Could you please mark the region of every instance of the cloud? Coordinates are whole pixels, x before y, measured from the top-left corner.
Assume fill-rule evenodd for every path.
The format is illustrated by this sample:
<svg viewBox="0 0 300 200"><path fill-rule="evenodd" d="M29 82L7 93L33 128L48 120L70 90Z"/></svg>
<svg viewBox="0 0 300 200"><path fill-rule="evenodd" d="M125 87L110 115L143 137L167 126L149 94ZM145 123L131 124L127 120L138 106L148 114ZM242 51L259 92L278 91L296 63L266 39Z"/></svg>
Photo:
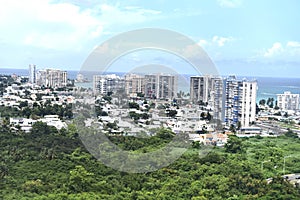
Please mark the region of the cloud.
<svg viewBox="0 0 300 200"><path fill-rule="evenodd" d="M217 0L218 3L221 7L234 8L241 6L242 2L242 0Z"/></svg>
<svg viewBox="0 0 300 200"><path fill-rule="evenodd" d="M9 0L4 0L3 6L0 9L1 16L0 19L0 26L5 27L2 32L3 36L8 43L18 45L23 45L46 48L61 50L80 48L81 44L85 42L89 38L95 37L97 33L99 36L104 24L92 15L92 11L88 9L82 10L78 6L67 3L53 3L49 0L29 0L25 1Z"/></svg>
<svg viewBox="0 0 300 200"><path fill-rule="evenodd" d="M300 55L300 42L294 41L289 41L284 45L279 42L275 42L272 46L272 47L266 50L262 51L262 55L267 58L287 58L285 59L298 58Z"/></svg>
<svg viewBox="0 0 300 200"><path fill-rule="evenodd" d="M300 42L293 41L289 41L288 43L287 41L287 46L290 47L299 48L300 46Z"/></svg>
<svg viewBox="0 0 300 200"><path fill-rule="evenodd" d="M198 45L202 47L205 47L208 43L209 42L203 39L201 39L200 41L199 39Z"/></svg>
<svg viewBox="0 0 300 200"><path fill-rule="evenodd" d="M212 40L212 41L218 45L220 47L224 46L225 43L235 40L231 37L226 37L214 36Z"/></svg>
<svg viewBox="0 0 300 200"><path fill-rule="evenodd" d="M0 27L2 27L1 34L2 40L9 44L22 46L22 45L48 49L63 50L79 50L88 43L109 32L112 27L118 27L131 24L142 23L153 19L162 13L159 11L137 7L121 7L118 5L98 4L90 7L84 7L64 1L42 0L28 0L24 1L14 0L2 0L2 5L0 8Z"/></svg>
<svg viewBox="0 0 300 200"><path fill-rule="evenodd" d="M231 37L215 36L211 37L213 38L207 40L203 39L200 39L197 44L202 47L222 47L226 45L224 44L231 42L235 40L235 38Z"/></svg>
<svg viewBox="0 0 300 200"><path fill-rule="evenodd" d="M264 57L270 57L280 54L282 51L283 53L283 48L281 43L279 42L277 42L273 44L271 48L267 49L264 53Z"/></svg>

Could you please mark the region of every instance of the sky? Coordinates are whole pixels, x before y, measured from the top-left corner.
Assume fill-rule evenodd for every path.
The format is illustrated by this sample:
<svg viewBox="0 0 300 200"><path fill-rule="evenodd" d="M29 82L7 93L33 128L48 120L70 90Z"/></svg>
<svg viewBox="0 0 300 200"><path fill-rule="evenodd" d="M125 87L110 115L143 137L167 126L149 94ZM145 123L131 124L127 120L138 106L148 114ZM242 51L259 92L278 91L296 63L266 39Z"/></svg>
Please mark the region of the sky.
<svg viewBox="0 0 300 200"><path fill-rule="evenodd" d="M209 0L190 0L184 1L172 0L111 0L107 1L95 0L28 0L24 1L16 0L0 0L1 4L0 11L0 68L18 68L27 69L29 64L34 64L39 68L56 68L70 70L80 70L84 62L94 49L110 38L127 31L145 28L157 28L171 30L182 34L190 38L203 48L215 65L221 75L234 74L244 76L300 77L300 55L300 1L296 0ZM153 63L171 66L180 65L180 72L193 73L192 69L179 58L157 51L153 53L141 50L122 57L114 64L115 69L122 71L127 70L126 65L138 66Z"/></svg>

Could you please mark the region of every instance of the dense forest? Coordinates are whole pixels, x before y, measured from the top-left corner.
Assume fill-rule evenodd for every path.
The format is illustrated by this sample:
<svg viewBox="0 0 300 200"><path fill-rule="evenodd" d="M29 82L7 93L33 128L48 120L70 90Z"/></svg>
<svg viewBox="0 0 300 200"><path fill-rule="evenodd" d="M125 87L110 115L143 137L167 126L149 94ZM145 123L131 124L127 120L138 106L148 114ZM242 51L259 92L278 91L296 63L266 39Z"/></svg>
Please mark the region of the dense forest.
<svg viewBox="0 0 300 200"><path fill-rule="evenodd" d="M264 138L258 137L243 139L232 136L224 148L216 147L205 157L199 157L200 144L195 143L177 160L169 166L153 172L135 174L118 171L105 166L91 155L82 144L79 138L74 124L69 124L68 130L64 129L59 131L41 122L34 124L31 133L12 133L6 125L1 126L0 131L0 199L51 199L55 200L74 199L179 199L300 199L300 190L298 185L294 186L281 177L285 166L285 173L300 173L300 140L290 133L277 138ZM158 135L147 138L139 138L127 136L110 136L110 140L125 150L147 152L163 146L171 140L173 136L169 131L161 130ZM289 156L285 161L283 167L283 156ZM267 178L273 178L269 184Z"/></svg>

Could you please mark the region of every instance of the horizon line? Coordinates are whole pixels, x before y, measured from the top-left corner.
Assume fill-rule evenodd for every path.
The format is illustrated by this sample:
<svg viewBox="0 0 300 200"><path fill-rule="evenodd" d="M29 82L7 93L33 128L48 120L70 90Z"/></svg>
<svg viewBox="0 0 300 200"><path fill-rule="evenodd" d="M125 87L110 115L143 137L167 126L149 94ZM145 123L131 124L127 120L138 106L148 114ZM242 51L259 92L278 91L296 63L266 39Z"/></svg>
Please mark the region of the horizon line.
<svg viewBox="0 0 300 200"><path fill-rule="evenodd" d="M225 77L227 77L233 75L235 75L239 77L254 77L267 78L287 78L296 79L300 79L300 77L288 76L278 76L260 75L247 75L231 73L227 73L229 74L223 74L218 76ZM0 72L2 70L26 70L30 71L28 69L24 68L0 68ZM64 69L54 68L56 69L66 71L79 72L83 70L81 70L68 69L62 70ZM119 71L108 71L104 73L127 73L129 72ZM186 73L182 74L177 73L180 75L184 75L197 76L199 75L190 74ZM45 69L55 69L53 68L42 68ZM12 75L10 74L2 74L0 73L2 75ZM95 71L86 71L89 72L97 72ZM42 70L41 68L40 70ZM201 76L200 74L199 76Z"/></svg>

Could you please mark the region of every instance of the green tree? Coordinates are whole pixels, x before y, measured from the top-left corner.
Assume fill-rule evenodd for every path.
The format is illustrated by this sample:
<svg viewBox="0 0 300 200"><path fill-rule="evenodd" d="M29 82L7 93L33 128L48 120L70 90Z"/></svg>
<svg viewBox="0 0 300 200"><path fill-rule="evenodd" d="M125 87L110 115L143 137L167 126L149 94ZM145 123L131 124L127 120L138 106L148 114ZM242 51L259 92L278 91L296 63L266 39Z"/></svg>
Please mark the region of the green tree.
<svg viewBox="0 0 300 200"><path fill-rule="evenodd" d="M267 103L267 105L271 108L275 107L274 106L274 98L268 98Z"/></svg>
<svg viewBox="0 0 300 200"><path fill-rule="evenodd" d="M236 127L232 124L231 123L229 130L234 133L236 132Z"/></svg>
<svg viewBox="0 0 300 200"><path fill-rule="evenodd" d="M177 111L175 110L170 110L167 112L167 116L173 118L177 115Z"/></svg>
<svg viewBox="0 0 300 200"><path fill-rule="evenodd" d="M130 102L128 103L129 107L130 108L134 108L138 110L139 110L139 104L135 102Z"/></svg>
<svg viewBox="0 0 300 200"><path fill-rule="evenodd" d="M261 99L260 101L259 99L259 105L265 106L264 105L266 104L266 100L265 99Z"/></svg>
<svg viewBox="0 0 300 200"><path fill-rule="evenodd" d="M43 184L41 180L39 179L35 180L29 180L25 182L22 186L22 189L26 192L30 192L37 193L41 192L42 189L43 191Z"/></svg>
<svg viewBox="0 0 300 200"><path fill-rule="evenodd" d="M170 139L174 137L175 133L174 133L170 130L168 129L162 128L156 133L156 137L157 136L162 139Z"/></svg>
<svg viewBox="0 0 300 200"><path fill-rule="evenodd" d="M19 108L28 107L28 101L21 101L19 105Z"/></svg>
<svg viewBox="0 0 300 200"><path fill-rule="evenodd" d="M244 148L243 144L242 139L237 137L238 136L231 135L230 137L229 135L229 139L228 141L225 145L225 148L226 152L233 153L240 153L244 152Z"/></svg>
<svg viewBox="0 0 300 200"><path fill-rule="evenodd" d="M294 138L298 138L298 134L289 129L288 130L285 134L285 136Z"/></svg>
<svg viewBox="0 0 300 200"><path fill-rule="evenodd" d="M92 189L92 186L94 182L94 174L87 171L83 166L79 165L74 169L70 171L69 181L68 186L69 184L69 189L73 192L79 193L82 192L88 191Z"/></svg>
<svg viewBox="0 0 300 200"><path fill-rule="evenodd" d="M56 128L52 126L48 126L46 123L38 121L39 122L34 123L31 130L31 134L36 135L48 135L52 133L53 134L58 132Z"/></svg>
<svg viewBox="0 0 300 200"><path fill-rule="evenodd" d="M209 122L212 118L212 117L210 113L208 112L207 113L206 118Z"/></svg>
<svg viewBox="0 0 300 200"><path fill-rule="evenodd" d="M29 107L25 107L24 109L23 107L22 114L22 115L26 117L27 118L29 118L32 113L30 108Z"/></svg>

